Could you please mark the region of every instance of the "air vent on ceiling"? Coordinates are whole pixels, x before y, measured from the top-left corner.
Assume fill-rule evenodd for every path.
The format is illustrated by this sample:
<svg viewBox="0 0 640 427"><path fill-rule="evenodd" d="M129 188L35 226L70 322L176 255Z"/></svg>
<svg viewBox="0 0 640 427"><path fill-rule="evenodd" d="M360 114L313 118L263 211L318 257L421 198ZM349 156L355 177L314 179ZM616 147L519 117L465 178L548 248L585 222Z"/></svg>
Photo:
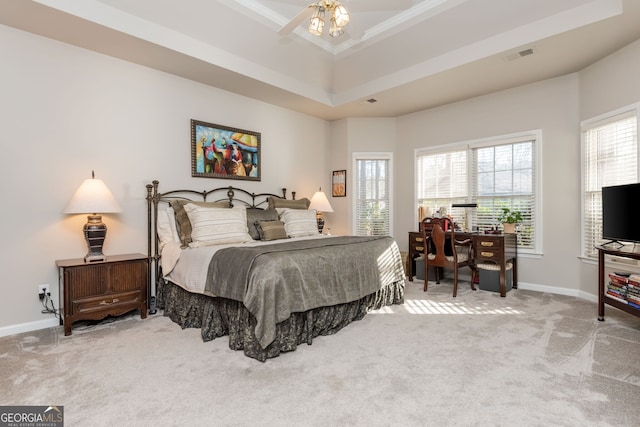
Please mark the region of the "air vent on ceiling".
<svg viewBox="0 0 640 427"><path fill-rule="evenodd" d="M518 59L533 55L535 53L535 49L533 48L528 48L506 56L506 60L509 61L517 60Z"/></svg>

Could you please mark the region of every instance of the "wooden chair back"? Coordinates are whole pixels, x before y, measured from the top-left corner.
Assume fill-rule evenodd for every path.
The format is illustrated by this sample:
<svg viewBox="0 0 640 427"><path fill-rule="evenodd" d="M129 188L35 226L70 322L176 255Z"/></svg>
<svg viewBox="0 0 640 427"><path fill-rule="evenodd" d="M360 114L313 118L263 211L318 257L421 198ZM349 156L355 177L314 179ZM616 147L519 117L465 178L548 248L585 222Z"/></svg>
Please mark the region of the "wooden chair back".
<svg viewBox="0 0 640 427"><path fill-rule="evenodd" d="M440 283L440 269L449 269L453 270L454 280L453 295L455 298L457 294L458 276L458 269L467 265L472 268L472 276L476 275L472 257L472 241L468 239L460 242L456 240L455 231L450 218L426 218L421 223L421 227L424 245L424 291L427 291L428 285L428 267L435 267L436 283ZM465 246L465 253L459 257L457 246ZM472 277L471 288L475 290Z"/></svg>
<svg viewBox="0 0 640 427"><path fill-rule="evenodd" d="M451 222L449 218L425 218L422 223L422 227L423 240L425 243L425 259L430 253L436 257L429 259L429 264L435 267L454 268L456 262L448 261L447 256L456 256L454 249L455 236L453 228L449 226ZM446 244L448 239L449 245ZM447 235L446 231L450 233Z"/></svg>

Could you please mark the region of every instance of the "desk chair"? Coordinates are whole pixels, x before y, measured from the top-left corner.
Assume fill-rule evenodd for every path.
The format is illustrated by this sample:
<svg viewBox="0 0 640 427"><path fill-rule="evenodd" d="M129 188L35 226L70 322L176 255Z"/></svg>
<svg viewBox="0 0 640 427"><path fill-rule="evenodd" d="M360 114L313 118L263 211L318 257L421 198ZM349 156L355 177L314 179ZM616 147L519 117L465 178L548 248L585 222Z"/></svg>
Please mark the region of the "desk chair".
<svg viewBox="0 0 640 427"><path fill-rule="evenodd" d="M452 221L448 218L425 218L422 222L421 227L424 243L424 290L426 293L428 286L428 266L435 267L436 283L440 283L440 268L451 269L454 275L453 297L457 297L458 275L459 268L467 266L473 270L471 285L472 290L476 290L473 281L473 276L475 276L475 268L473 263L472 250L472 240L468 239L461 241L457 241L455 237L455 233Z"/></svg>

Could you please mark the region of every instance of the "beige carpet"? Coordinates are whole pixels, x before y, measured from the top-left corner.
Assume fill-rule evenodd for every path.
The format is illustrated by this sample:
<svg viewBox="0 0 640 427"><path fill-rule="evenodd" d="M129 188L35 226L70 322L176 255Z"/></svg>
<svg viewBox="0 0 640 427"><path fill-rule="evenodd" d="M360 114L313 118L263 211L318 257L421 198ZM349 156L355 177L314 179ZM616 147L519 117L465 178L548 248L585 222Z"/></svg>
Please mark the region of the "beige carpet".
<svg viewBox="0 0 640 427"><path fill-rule="evenodd" d="M486 291L471 292L463 282L457 299L451 297L451 285L431 285L428 294L422 293L422 281L408 282L405 304L375 312L332 336L316 338L312 346L300 345L296 351L261 363L229 349L226 337L203 344L197 330L183 330L160 314L141 320L136 314L97 324L79 324L68 338L59 327L0 339L0 398L2 405L64 405L65 426L523 426L637 426L640 422L640 319L607 306L605 323L596 321L596 304L575 298L520 290L510 291L505 299Z"/></svg>

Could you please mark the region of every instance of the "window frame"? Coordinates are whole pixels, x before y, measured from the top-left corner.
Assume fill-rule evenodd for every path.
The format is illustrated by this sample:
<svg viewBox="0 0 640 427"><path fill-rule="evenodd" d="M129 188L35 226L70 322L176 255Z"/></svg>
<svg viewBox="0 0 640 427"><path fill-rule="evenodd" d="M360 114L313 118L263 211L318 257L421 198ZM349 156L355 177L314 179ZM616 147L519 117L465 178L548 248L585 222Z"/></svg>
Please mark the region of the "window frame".
<svg viewBox="0 0 640 427"><path fill-rule="evenodd" d="M586 248L588 244L592 244L587 236L588 225L587 222L587 193L592 194L592 190L587 189L587 184L586 145L586 134L590 130L620 121L625 119L625 117L635 116L636 122L636 173L635 182L640 182L640 103L636 103L610 111L594 117L581 121L580 126L580 144L581 168L580 172L581 184L581 228L580 257L584 260L597 262L597 251L594 249L591 253L587 253ZM593 243L596 244L603 242L602 236L598 237L594 236ZM618 185L613 183L608 183L604 186L614 185ZM619 182L622 184L627 182Z"/></svg>
<svg viewBox="0 0 640 427"><path fill-rule="evenodd" d="M388 161L388 181L387 185L389 209L388 210L389 216L388 220L389 226L389 235L393 236L394 210L394 205L393 200L394 196L393 192L394 186L393 182L394 178L393 165L393 152L354 152L352 155L352 170L354 175L350 185L351 194L354 195L351 201L353 214L351 224L351 235L357 235L358 223L357 207L359 198L358 188L359 180L357 162L363 160L384 160Z"/></svg>
<svg viewBox="0 0 640 427"><path fill-rule="evenodd" d="M542 183L543 167L542 163L543 133L541 129L525 131L446 144L429 147L418 148L414 150L414 206L419 206L418 159L420 155L431 155L467 150L467 182L468 190L467 194L468 202L472 202L473 186L475 181L471 175L474 168L471 162L474 158L472 152L476 149L517 143L529 140L534 140L533 148L534 176L533 182L534 188L533 219L532 224L534 228L534 248L524 248L518 247L519 254L542 255L543 241L542 228L543 224L542 211ZM418 223L418 213L416 208L414 214L415 222Z"/></svg>

